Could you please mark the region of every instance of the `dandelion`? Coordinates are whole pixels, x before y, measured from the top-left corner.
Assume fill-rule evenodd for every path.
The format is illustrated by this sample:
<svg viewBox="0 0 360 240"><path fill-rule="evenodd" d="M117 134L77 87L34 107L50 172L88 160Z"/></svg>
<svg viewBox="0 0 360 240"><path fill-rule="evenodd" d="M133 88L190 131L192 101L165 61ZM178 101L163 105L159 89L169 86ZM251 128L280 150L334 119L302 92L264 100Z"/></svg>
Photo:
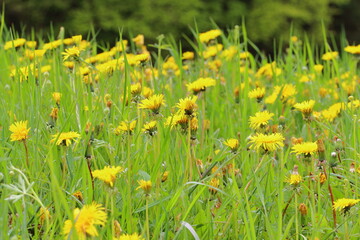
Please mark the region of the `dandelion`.
<svg viewBox="0 0 360 240"><path fill-rule="evenodd" d="M58 92L53 92L52 95L53 100L55 101L58 106L60 103L60 99L61 101L62 94Z"/></svg>
<svg viewBox="0 0 360 240"><path fill-rule="evenodd" d="M189 97L182 99L180 99L178 104L176 105L180 110L184 111L185 115L190 116L192 116L194 112L197 108L198 107L196 103L195 103L197 99L197 96L191 96L193 97Z"/></svg>
<svg viewBox="0 0 360 240"><path fill-rule="evenodd" d="M28 133L29 135L30 128L27 127L28 121L20 121L16 122L11 125L10 125L9 129L12 133L10 137L11 141L22 141L26 140L29 136Z"/></svg>
<svg viewBox="0 0 360 240"><path fill-rule="evenodd" d="M308 212L308 210L307 206L303 203L299 204L299 208L298 206L299 212L300 212L302 216L306 216Z"/></svg>
<svg viewBox="0 0 360 240"><path fill-rule="evenodd" d="M259 88L259 87L249 92L248 95L249 98L256 98L258 102L262 102L261 101L263 98L265 94L265 88Z"/></svg>
<svg viewBox="0 0 360 240"><path fill-rule="evenodd" d="M195 95L201 92L201 91L205 91L207 87L214 86L216 85L216 81L214 79L210 78L198 78L197 80L193 82L186 85L188 90L188 91L192 91L194 94Z"/></svg>
<svg viewBox="0 0 360 240"><path fill-rule="evenodd" d="M137 84L132 84L130 87L131 93L133 96L137 96L141 94L141 92L142 88L140 83L135 83Z"/></svg>
<svg viewBox="0 0 360 240"><path fill-rule="evenodd" d="M65 49L65 52L62 52L63 57L63 61L67 61L69 59L78 59L80 56L80 49L77 47L76 46L69 48Z"/></svg>
<svg viewBox="0 0 360 240"><path fill-rule="evenodd" d="M228 148L229 146L232 152L236 152L239 147L239 143L238 139L231 138L227 140L224 143L224 145L228 146Z"/></svg>
<svg viewBox="0 0 360 240"><path fill-rule="evenodd" d="M218 188L220 184L220 182L218 178L212 178L209 183L209 185L212 187L209 187L209 189L210 193L215 194L217 191L216 187L217 188Z"/></svg>
<svg viewBox="0 0 360 240"><path fill-rule="evenodd" d="M105 166L104 169L100 170L96 170L92 172L92 176L101 180L107 184L111 187L113 187L116 179L116 175L124 170L122 167L118 166L117 167L113 166Z"/></svg>
<svg viewBox="0 0 360 240"><path fill-rule="evenodd" d="M345 215L350 209L350 208L359 202L360 202L360 199L352 199L343 198L336 200L333 204L333 209L340 211L342 211Z"/></svg>
<svg viewBox="0 0 360 240"><path fill-rule="evenodd" d="M40 225L43 225L45 222L50 220L51 216L51 215L48 209L43 207L41 207L39 213L39 221Z"/></svg>
<svg viewBox="0 0 360 240"><path fill-rule="evenodd" d="M291 185L297 186L300 182L301 184L302 179L301 175L299 175L298 171L298 167L296 164L293 169L292 174L286 179L286 183L287 182Z"/></svg>
<svg viewBox="0 0 360 240"><path fill-rule="evenodd" d="M302 142L304 143L297 144L292 147L292 153L296 153L296 155L304 154L306 156L304 157L309 157L314 154L318 150L318 146L316 142Z"/></svg>
<svg viewBox="0 0 360 240"><path fill-rule="evenodd" d="M313 109L315 102L314 100L308 100L310 101L305 101L300 103L296 103L294 106L294 108L302 112L302 113L305 118L309 117L313 110Z"/></svg>
<svg viewBox="0 0 360 240"><path fill-rule="evenodd" d="M136 234L138 233L134 233L132 234L123 234L117 238L113 238L113 240L145 240L145 238L144 238L140 235Z"/></svg>
<svg viewBox="0 0 360 240"><path fill-rule="evenodd" d="M157 122L155 121L150 121L152 122L145 123L142 129L143 132L149 134L150 136L154 136L156 134L157 128Z"/></svg>
<svg viewBox="0 0 360 240"><path fill-rule="evenodd" d="M322 60L327 61L332 60L338 57L339 53L336 51L332 51L334 52L328 52L322 55Z"/></svg>
<svg viewBox="0 0 360 240"><path fill-rule="evenodd" d="M49 142L55 142L56 140L56 145L61 145L68 146L74 141L76 142L75 138L79 138L80 136L80 134L76 132L72 131L68 132L64 132L59 134L56 134L52 135L53 139Z"/></svg>
<svg viewBox="0 0 360 240"><path fill-rule="evenodd" d="M162 182L164 182L168 179L169 171L165 171L162 176L161 181Z"/></svg>
<svg viewBox="0 0 360 240"><path fill-rule="evenodd" d="M268 126L268 121L271 120L274 115L274 114L267 111L262 111L264 112L259 112L255 113L255 116L251 116L249 120L250 124L250 128L257 130L266 126L267 124Z"/></svg>
<svg viewBox="0 0 360 240"><path fill-rule="evenodd" d="M324 67L322 64L316 64L316 66L315 64L313 68L316 73L321 73Z"/></svg>
<svg viewBox="0 0 360 240"><path fill-rule="evenodd" d="M199 36L200 42L204 43L208 43L209 41L214 39L221 35L221 30L217 29L213 30L212 30L202 33L200 33Z"/></svg>
<svg viewBox="0 0 360 240"><path fill-rule="evenodd" d="M133 132L136 126L137 121L136 120L132 120L134 121L128 122L124 121L120 122L119 126L115 129L115 134L118 135L125 133L131 135L132 135Z"/></svg>
<svg viewBox="0 0 360 240"><path fill-rule="evenodd" d="M138 46L143 46L144 44L144 36L143 34L139 34L131 40Z"/></svg>
<svg viewBox="0 0 360 240"><path fill-rule="evenodd" d="M151 110L154 114L159 114L160 107L163 105L165 105L164 95L162 94L157 94L152 96L147 99L142 100L138 107L140 109L147 109Z"/></svg>
<svg viewBox="0 0 360 240"><path fill-rule="evenodd" d="M182 60L190 60L194 59L194 52L192 52L187 51L186 53L185 51L182 55Z"/></svg>
<svg viewBox="0 0 360 240"><path fill-rule="evenodd" d="M148 181L143 180L139 180L138 182L139 186L136 189L136 190L141 189L144 191L145 195L148 195L149 194L152 187L152 184L150 180Z"/></svg>
<svg viewBox="0 0 360 240"><path fill-rule="evenodd" d="M153 95L153 90L151 88L147 87L143 87L142 91L142 95L146 98L147 98L147 99Z"/></svg>
<svg viewBox="0 0 360 240"><path fill-rule="evenodd" d="M26 40L27 39L21 38L17 39L16 39L12 41L9 41L5 42L4 46L4 50L5 50L15 47L15 48L18 47L23 46L25 44Z"/></svg>
<svg viewBox="0 0 360 240"><path fill-rule="evenodd" d="M81 202L83 202L83 195L81 191L77 191L73 193L72 196L73 196Z"/></svg>
<svg viewBox="0 0 360 240"><path fill-rule="evenodd" d="M262 133L258 133L248 138L250 139L249 144L250 142L250 149L254 149L258 151L261 149L265 150L266 152L269 151L271 152L283 147L285 138L279 133L275 133L267 135Z"/></svg>
<svg viewBox="0 0 360 240"><path fill-rule="evenodd" d="M348 46L344 48L345 51L352 54L360 54L360 44L356 46Z"/></svg>
<svg viewBox="0 0 360 240"><path fill-rule="evenodd" d="M71 235L75 233L77 234L78 239L84 240L90 237L98 237L98 232L95 225L99 225L104 226L106 222L107 218L107 213L106 215L105 208L100 204L93 203L88 205L84 205L82 209L77 209L79 208L74 209L73 214L74 220L66 220L64 224L63 230L63 234L66 235L66 239L70 239Z"/></svg>

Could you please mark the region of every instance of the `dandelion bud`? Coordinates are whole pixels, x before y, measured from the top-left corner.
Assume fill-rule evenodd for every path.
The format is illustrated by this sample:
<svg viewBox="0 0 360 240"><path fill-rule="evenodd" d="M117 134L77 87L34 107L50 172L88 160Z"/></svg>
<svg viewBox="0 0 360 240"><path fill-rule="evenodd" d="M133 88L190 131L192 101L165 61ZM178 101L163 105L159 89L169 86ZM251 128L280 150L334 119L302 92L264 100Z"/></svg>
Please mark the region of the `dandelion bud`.
<svg viewBox="0 0 360 240"><path fill-rule="evenodd" d="M211 194L214 194L218 191L214 188L218 188L220 183L219 180L220 179L214 178L209 182L209 185L212 187L209 187L209 190Z"/></svg>
<svg viewBox="0 0 360 240"><path fill-rule="evenodd" d="M350 102L354 100L354 98L351 94L348 98L349 103Z"/></svg>
<svg viewBox="0 0 360 240"><path fill-rule="evenodd" d="M168 179L168 176L169 172L167 171L165 171L162 176L162 177L161 181L164 182Z"/></svg>
<svg viewBox="0 0 360 240"><path fill-rule="evenodd" d="M307 207L304 203L300 203L298 208L302 216L303 216L307 215L308 211Z"/></svg>
<svg viewBox="0 0 360 240"><path fill-rule="evenodd" d="M110 109L112 105L112 101L110 99L108 102L107 100L106 106Z"/></svg>
<svg viewBox="0 0 360 240"><path fill-rule="evenodd" d="M319 156L319 161L321 161L321 162L325 160L325 148L324 143L322 139L318 139L316 143L317 143L318 150Z"/></svg>
<svg viewBox="0 0 360 240"><path fill-rule="evenodd" d="M326 182L327 178L325 174L324 173L320 173L319 176L319 178L320 184L324 184Z"/></svg>
<svg viewBox="0 0 360 240"><path fill-rule="evenodd" d="M353 163L355 162L351 163L350 170L351 173L354 173L355 171L355 163Z"/></svg>
<svg viewBox="0 0 360 240"><path fill-rule="evenodd" d="M83 196L81 191L77 191L72 194L75 198L81 202L83 202Z"/></svg>
<svg viewBox="0 0 360 240"><path fill-rule="evenodd" d="M121 234L122 230L120 224L117 220L114 220L114 234L116 238L119 238Z"/></svg>

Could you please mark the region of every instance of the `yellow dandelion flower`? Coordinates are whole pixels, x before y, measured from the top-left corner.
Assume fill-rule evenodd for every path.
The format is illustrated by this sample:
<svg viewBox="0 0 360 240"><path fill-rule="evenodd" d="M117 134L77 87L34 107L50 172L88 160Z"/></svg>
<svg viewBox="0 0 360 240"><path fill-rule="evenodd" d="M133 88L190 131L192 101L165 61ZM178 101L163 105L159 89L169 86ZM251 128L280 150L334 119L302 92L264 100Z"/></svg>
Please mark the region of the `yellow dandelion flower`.
<svg viewBox="0 0 360 240"><path fill-rule="evenodd" d="M143 87L142 94L145 98L148 98L152 96L153 94L153 90L151 88L147 87Z"/></svg>
<svg viewBox="0 0 360 240"><path fill-rule="evenodd" d="M88 205L84 205L82 209L75 208L73 212L73 216L74 220L66 220L64 224L63 230L63 234L66 235L66 239L71 239L71 235L75 234L77 235L77 239L84 240L90 237L94 237L98 236L98 232L95 225L99 225L104 226L106 222L107 218L107 213L106 215L105 208L100 204L93 203Z"/></svg>
<svg viewBox="0 0 360 240"><path fill-rule="evenodd" d="M117 238L116 237L112 239L115 240L145 240L145 238L144 238L140 235L136 234L138 233L135 233L131 234L123 234Z"/></svg>
<svg viewBox="0 0 360 240"><path fill-rule="evenodd" d="M138 182L139 186L136 189L136 190L141 189L145 192L146 196L147 195L149 194L152 187L152 184L150 180L148 181L143 180L139 180Z"/></svg>
<svg viewBox="0 0 360 240"><path fill-rule="evenodd" d="M63 132L59 134L55 134L51 136L54 138L49 142L55 142L56 140L56 145L61 145L68 146L70 145L72 140L76 142L75 138L79 138L80 136L80 134L76 132L72 131L68 132Z"/></svg>
<svg viewBox="0 0 360 240"><path fill-rule="evenodd" d="M344 211L342 212L347 213L350 209L353 206L359 202L360 202L360 199L352 199L343 198L336 200L333 205L333 207L335 210Z"/></svg>
<svg viewBox="0 0 360 240"><path fill-rule="evenodd" d="M291 97L297 93L296 88L296 86L292 84L286 84L284 85L279 87L279 86L274 87L279 89L277 90L280 92L281 90L281 100L284 101L288 100Z"/></svg>
<svg viewBox="0 0 360 240"><path fill-rule="evenodd" d="M334 52L328 52L322 55L322 60L327 61L332 60L338 57L339 53L336 51L332 51Z"/></svg>
<svg viewBox="0 0 360 240"><path fill-rule="evenodd" d="M92 176L101 180L112 187L114 186L114 183L116 179L116 175L124 170L122 167L118 166L117 167L113 166L106 166L103 168L105 169L92 171Z"/></svg>
<svg viewBox="0 0 360 240"><path fill-rule="evenodd" d="M63 61L68 61L66 60L73 58L71 59L75 59L79 57L80 55L80 49L77 47L76 46L69 48L65 49L65 52L62 52L63 57Z"/></svg>
<svg viewBox="0 0 360 240"><path fill-rule="evenodd" d="M207 87L214 86L216 85L216 81L214 79L210 78L198 78L197 80L191 83L187 84L186 84L188 91L193 91L193 92L195 95L202 91L205 91Z"/></svg>
<svg viewBox="0 0 360 240"><path fill-rule="evenodd" d="M300 103L296 103L293 107L299 111L301 111L304 116L306 117L310 115L312 113L315 102L314 100L308 100L310 101L305 101Z"/></svg>
<svg viewBox="0 0 360 240"><path fill-rule="evenodd" d="M265 94L265 88L261 88L257 87L259 88L254 89L248 93L248 97L251 98L256 98L258 102L260 102L264 96Z"/></svg>
<svg viewBox="0 0 360 240"><path fill-rule="evenodd" d="M188 52L184 52L182 55L182 59L185 60L190 60L194 59L194 52L192 52L186 51Z"/></svg>
<svg viewBox="0 0 360 240"><path fill-rule="evenodd" d="M138 46L143 46L144 44L144 36L143 34L139 34L131 40Z"/></svg>
<svg viewBox="0 0 360 240"><path fill-rule="evenodd" d="M143 109L147 109L151 110L154 114L159 114L160 107L163 105L165 105L164 95L162 94L156 94L151 96L147 99L142 100L138 107L138 108Z"/></svg>
<svg viewBox="0 0 360 240"><path fill-rule="evenodd" d="M318 150L318 146L316 142L302 142L304 143L297 144L292 147L292 153L296 153L296 155L304 154L306 156L304 157L309 157L314 154Z"/></svg>
<svg viewBox="0 0 360 240"><path fill-rule="evenodd" d="M287 178L286 182L287 182L291 185L299 185L297 184L301 183L302 179L301 175L297 174L292 174Z"/></svg>
<svg viewBox="0 0 360 240"><path fill-rule="evenodd" d="M155 135L157 130L157 122L155 121L150 121L152 122L145 123L142 129L142 130L144 133L148 133L151 136Z"/></svg>
<svg viewBox="0 0 360 240"><path fill-rule="evenodd" d="M133 84L130 86L131 94L137 96L135 95L139 95L141 93L142 87L140 83L135 83L137 84Z"/></svg>
<svg viewBox="0 0 360 240"><path fill-rule="evenodd" d="M352 54L360 54L360 44L356 46L348 46L344 48L345 51Z"/></svg>
<svg viewBox="0 0 360 240"><path fill-rule="evenodd" d="M199 36L200 42L207 43L211 40L212 40L216 38L222 34L221 30L217 29L213 30L212 30L202 33L200 33Z"/></svg>
<svg viewBox="0 0 360 240"><path fill-rule="evenodd" d="M227 140L224 142L224 146L225 145L231 148L232 152L236 152L239 147L239 143L238 139L231 138Z"/></svg>
<svg viewBox="0 0 360 240"><path fill-rule="evenodd" d="M259 112L255 113L255 116L252 116L249 118L250 128L257 130L264 127L264 126L268 125L268 121L271 120L274 115L275 114L268 112L270 111L262 111L264 112Z"/></svg>
<svg viewBox="0 0 360 240"><path fill-rule="evenodd" d="M198 107L196 103L195 103L197 99L197 96L192 96L183 99L180 99L178 104L176 105L180 110L184 111L185 115L192 116L194 112L197 108Z"/></svg>
<svg viewBox="0 0 360 240"><path fill-rule="evenodd" d="M56 104L60 104L60 102L62 94L58 92L53 92L52 95L52 97L56 103Z"/></svg>
<svg viewBox="0 0 360 240"><path fill-rule="evenodd" d="M27 41L26 44L27 47L30 48L35 48L37 46L37 42L35 41Z"/></svg>
<svg viewBox="0 0 360 240"><path fill-rule="evenodd" d="M4 46L4 50L5 50L15 47L15 48L18 47L23 46L25 44L26 40L27 39L21 38L17 39L16 39L12 41L9 41L5 42Z"/></svg>
<svg viewBox="0 0 360 240"><path fill-rule="evenodd" d="M316 66L315 64L313 68L316 73L321 73L324 67L322 64L316 64Z"/></svg>
<svg viewBox="0 0 360 240"><path fill-rule="evenodd" d="M9 129L12 133L10 136L11 141L21 141L25 140L29 137L28 133L29 135L30 128L28 128L27 123L28 125L28 121L20 121L16 122L11 125L10 125Z"/></svg>
<svg viewBox="0 0 360 240"><path fill-rule="evenodd" d="M119 123L121 124L115 129L115 134L118 135L125 133L130 134L130 136L133 132L136 126L137 121L135 120L134 120L130 122L123 121Z"/></svg>
<svg viewBox="0 0 360 240"><path fill-rule="evenodd" d="M266 151L274 151L284 146L284 142L285 138L279 133L275 133L267 135L265 134L259 133L250 137L250 142L249 140L250 145L249 149L254 149L258 151L262 149Z"/></svg>

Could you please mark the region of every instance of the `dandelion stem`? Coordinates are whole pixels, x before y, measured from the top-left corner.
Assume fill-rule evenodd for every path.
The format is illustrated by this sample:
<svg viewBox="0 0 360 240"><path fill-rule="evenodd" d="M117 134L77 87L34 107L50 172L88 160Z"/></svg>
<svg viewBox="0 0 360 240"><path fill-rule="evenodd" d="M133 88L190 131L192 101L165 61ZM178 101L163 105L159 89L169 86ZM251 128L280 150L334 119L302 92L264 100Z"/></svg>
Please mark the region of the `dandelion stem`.
<svg viewBox="0 0 360 240"><path fill-rule="evenodd" d="M23 142L25 150L26 160L26 164L28 168L29 166L29 157L28 148L26 143L26 139L24 139Z"/></svg>
<svg viewBox="0 0 360 240"><path fill-rule="evenodd" d="M282 216L283 217L284 217L289 206L296 193L295 191L288 201L283 211Z"/></svg>
<svg viewBox="0 0 360 240"><path fill-rule="evenodd" d="M329 179L327 182L328 182L328 188L330 197L332 204L333 207L334 203L334 198L331 186L330 184L330 178L328 177L325 166L323 166L324 173L327 179ZM334 228L336 228L336 212L334 208L332 208L333 219L334 223Z"/></svg>
<svg viewBox="0 0 360 240"><path fill-rule="evenodd" d="M149 220L148 205L148 195L146 195L146 235L148 240L150 239L150 235L149 224Z"/></svg>

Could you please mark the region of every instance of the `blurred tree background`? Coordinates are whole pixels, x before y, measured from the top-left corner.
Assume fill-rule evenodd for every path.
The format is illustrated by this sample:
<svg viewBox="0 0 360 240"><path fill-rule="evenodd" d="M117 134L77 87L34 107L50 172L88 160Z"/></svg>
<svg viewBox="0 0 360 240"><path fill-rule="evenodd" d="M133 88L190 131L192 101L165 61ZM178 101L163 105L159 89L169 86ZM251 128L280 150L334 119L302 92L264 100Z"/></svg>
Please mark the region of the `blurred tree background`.
<svg viewBox="0 0 360 240"><path fill-rule="evenodd" d="M359 0L226 0L136 0L53 0L49 1L39 0L0 0L5 8L5 18L7 26L12 26L22 33L29 32L34 29L36 33L41 32L46 37L51 26L53 26L54 32L58 32L60 26L64 26L68 35L75 34L88 34L91 30L91 25L99 33L96 39L113 42L119 35L119 29L124 28L124 36L135 35L141 33L145 35L147 42L155 42L158 35L163 34L172 34L177 40L182 34L191 35L190 27L195 28L195 21L199 31L205 31L214 27L211 18L221 28L225 30L237 24L241 25L242 19L245 18L249 39L265 47L271 47L275 38L288 39L290 30L293 25L294 33L301 35L304 31L314 39L320 41L322 40L322 21L328 31L338 35L344 29L350 42L357 42L360 38L360 21Z"/></svg>

